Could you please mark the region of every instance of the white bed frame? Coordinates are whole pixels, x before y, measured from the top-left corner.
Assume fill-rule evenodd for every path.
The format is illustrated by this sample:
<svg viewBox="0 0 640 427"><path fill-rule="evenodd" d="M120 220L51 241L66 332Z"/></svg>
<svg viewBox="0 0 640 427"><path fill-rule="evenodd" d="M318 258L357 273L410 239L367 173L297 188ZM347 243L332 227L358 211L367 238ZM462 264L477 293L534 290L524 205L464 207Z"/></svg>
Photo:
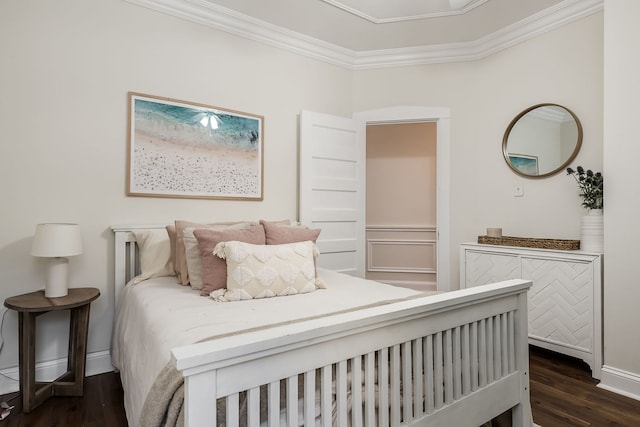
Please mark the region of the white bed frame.
<svg viewBox="0 0 640 427"><path fill-rule="evenodd" d="M239 394L246 391L247 404L246 419L249 426L259 426L260 386L267 385L269 391L268 406L268 426L281 426L280 415L285 414L288 425L298 425L293 422L303 413L306 427L314 425L313 412L316 388L320 394L323 426L332 426L331 412L335 409L337 418L332 425L345 426L403 425L477 427L510 409L513 426L532 426L529 393L527 327L527 291L532 283L521 279L444 293L212 340L173 349L172 361L185 378L184 414L186 427L211 426L218 415L214 397L226 400L226 426L239 426ZM136 273L136 244L132 229L158 226L112 226L115 233L115 292L117 301L122 288ZM283 383L286 390L286 402L281 404L279 394ZM302 411L298 407L299 392L304 392ZM303 375L302 389L298 390L298 375ZM349 411L349 403L363 411Z"/></svg>

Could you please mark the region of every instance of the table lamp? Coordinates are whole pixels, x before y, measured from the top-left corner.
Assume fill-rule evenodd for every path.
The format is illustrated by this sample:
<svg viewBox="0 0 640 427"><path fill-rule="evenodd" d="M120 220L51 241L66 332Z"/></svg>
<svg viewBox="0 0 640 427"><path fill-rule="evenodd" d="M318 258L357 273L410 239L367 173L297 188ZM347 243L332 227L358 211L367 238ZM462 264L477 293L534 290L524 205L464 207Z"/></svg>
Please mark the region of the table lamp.
<svg viewBox="0 0 640 427"><path fill-rule="evenodd" d="M55 223L44 223L37 225L32 245L31 254L36 257L43 257L50 258L46 274L45 293L45 297L52 298L66 296L68 292L68 257L78 255L82 253L82 241L80 228L78 224Z"/></svg>

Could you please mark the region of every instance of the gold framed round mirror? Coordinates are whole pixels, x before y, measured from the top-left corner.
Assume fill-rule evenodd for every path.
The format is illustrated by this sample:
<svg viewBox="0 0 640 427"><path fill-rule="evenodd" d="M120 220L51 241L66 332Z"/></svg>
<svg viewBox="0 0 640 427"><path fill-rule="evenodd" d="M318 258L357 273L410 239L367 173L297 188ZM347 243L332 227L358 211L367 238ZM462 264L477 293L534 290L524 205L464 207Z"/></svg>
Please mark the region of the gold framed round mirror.
<svg viewBox="0 0 640 427"><path fill-rule="evenodd" d="M551 176L565 169L576 156L581 148L583 133L581 124L577 116L569 109L561 105L550 103L544 103L535 105L523 111L514 118L506 129L503 139L502 147L503 155L508 166L518 175L529 178L541 178Z"/></svg>

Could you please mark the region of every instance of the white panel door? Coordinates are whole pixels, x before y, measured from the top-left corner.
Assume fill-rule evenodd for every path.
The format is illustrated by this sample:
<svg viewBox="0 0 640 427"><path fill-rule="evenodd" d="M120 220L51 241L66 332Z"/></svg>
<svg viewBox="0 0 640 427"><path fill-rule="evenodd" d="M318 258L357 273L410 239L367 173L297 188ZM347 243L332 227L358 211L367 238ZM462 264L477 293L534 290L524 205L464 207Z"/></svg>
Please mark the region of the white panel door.
<svg viewBox="0 0 640 427"><path fill-rule="evenodd" d="M365 124L351 119L306 111L302 111L300 122L299 219L301 223L312 228L321 228L321 232L317 244L321 254L318 259L318 266L347 273L364 278L365 252L364 232L365 228L365 147L359 144L358 136L365 133Z"/></svg>

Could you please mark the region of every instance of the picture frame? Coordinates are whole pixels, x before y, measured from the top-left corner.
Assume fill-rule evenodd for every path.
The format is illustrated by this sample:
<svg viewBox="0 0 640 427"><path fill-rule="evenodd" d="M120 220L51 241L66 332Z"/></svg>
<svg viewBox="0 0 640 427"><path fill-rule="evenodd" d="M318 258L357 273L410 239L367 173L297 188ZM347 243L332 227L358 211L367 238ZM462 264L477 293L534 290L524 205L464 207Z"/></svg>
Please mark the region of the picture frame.
<svg viewBox="0 0 640 427"><path fill-rule="evenodd" d="M127 196L218 199L263 200L263 178L264 120L263 116L208 105L132 92L128 92L128 141Z"/></svg>
<svg viewBox="0 0 640 427"><path fill-rule="evenodd" d="M508 155L510 163L514 168L523 173L527 175L534 176L540 175L539 174L538 157L536 156L520 154L509 153Z"/></svg>

